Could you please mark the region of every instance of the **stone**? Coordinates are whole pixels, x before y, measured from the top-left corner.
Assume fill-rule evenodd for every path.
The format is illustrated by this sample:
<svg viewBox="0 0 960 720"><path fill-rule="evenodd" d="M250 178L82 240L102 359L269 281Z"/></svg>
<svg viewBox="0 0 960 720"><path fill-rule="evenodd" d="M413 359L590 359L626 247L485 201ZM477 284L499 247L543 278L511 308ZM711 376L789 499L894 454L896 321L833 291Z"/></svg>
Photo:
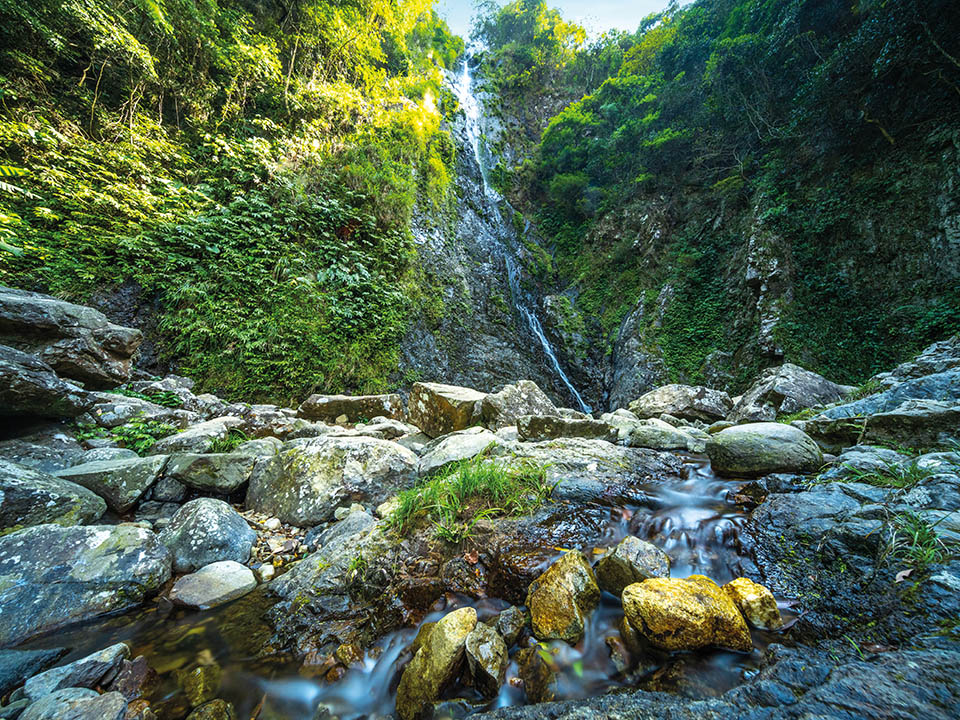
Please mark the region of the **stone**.
<svg viewBox="0 0 960 720"><path fill-rule="evenodd" d="M0 650L0 696L4 696L11 690L29 678L47 668L68 652L65 648L52 648L50 649L32 649L28 650L12 649L6 649Z"/></svg>
<svg viewBox="0 0 960 720"><path fill-rule="evenodd" d="M191 574L185 575L176 581L170 593L170 600L176 604L206 610L226 603L243 596L257 587L257 581L252 571L240 563L230 560L212 563Z"/></svg>
<svg viewBox="0 0 960 720"><path fill-rule="evenodd" d="M860 473L878 471L891 471L902 465L908 460L906 456L887 448L864 445L857 445L843 451L831 464L829 468L820 474L820 478L833 480L855 476Z"/></svg>
<svg viewBox="0 0 960 720"><path fill-rule="evenodd" d="M160 678L157 672L151 668L146 657L141 654L132 661L122 660L115 674L106 686L106 690L121 693L129 702L140 698L149 697L155 692L160 683Z"/></svg>
<svg viewBox="0 0 960 720"><path fill-rule="evenodd" d="M556 693L556 676L554 671L542 654L541 648L534 646L519 650L516 655L519 676L523 684L527 699L532 703L545 703L553 700Z"/></svg>
<svg viewBox="0 0 960 720"><path fill-rule="evenodd" d="M823 456L817 444L807 435L797 428L779 423L750 423L729 428L712 435L707 445L707 452L714 470L719 474L730 476L747 477L760 476L772 473L812 473L823 465Z"/></svg>
<svg viewBox="0 0 960 720"><path fill-rule="evenodd" d="M395 440L402 437L420 432L415 426L397 420L381 417L375 418L368 423L358 424L354 428L360 435L389 440Z"/></svg>
<svg viewBox="0 0 960 720"><path fill-rule="evenodd" d="M99 462L128 459L135 459L139 457L136 452L130 449L118 447L101 447L91 449L82 453L74 459L75 460L68 465L75 466L95 462Z"/></svg>
<svg viewBox="0 0 960 720"><path fill-rule="evenodd" d="M127 701L120 693L112 692L101 695L93 690L82 688L64 688L46 696L30 705L20 716L20 720L123 720L127 709Z"/></svg>
<svg viewBox="0 0 960 720"><path fill-rule="evenodd" d="M697 420L709 423L726 418L733 407L733 403L729 395L725 392L704 387L675 384L668 384L646 393L638 399L630 403L629 410L641 419L656 418L665 413L684 420Z"/></svg>
<svg viewBox="0 0 960 720"><path fill-rule="evenodd" d="M408 407L410 422L430 437L434 438L469 427L480 420L481 404L486 394L469 388L433 383L416 382L412 388Z"/></svg>
<svg viewBox="0 0 960 720"><path fill-rule="evenodd" d="M179 503L185 498L187 491L186 486L174 479L166 475L159 479L153 487L152 494L152 498L157 501L165 503ZM169 462L167 469L169 471Z"/></svg>
<svg viewBox="0 0 960 720"><path fill-rule="evenodd" d="M125 396L112 393L91 393L94 403L89 413L97 425L104 428L114 428L134 421L143 422L153 421L165 423L178 428L184 428L200 419L196 414L179 408L170 408L139 398Z"/></svg>
<svg viewBox="0 0 960 720"><path fill-rule="evenodd" d="M171 550L173 572L192 572L212 563L225 560L231 560L241 563L248 561L256 535L241 515L225 502L211 498L198 498L183 505L160 535L160 542Z"/></svg>
<svg viewBox="0 0 960 720"><path fill-rule="evenodd" d="M219 691L222 677L222 670L218 664L209 662L201 665L191 670L179 670L176 674L178 680L191 707L197 707L213 699Z"/></svg>
<svg viewBox="0 0 960 720"><path fill-rule="evenodd" d="M623 591L622 600L625 615L630 624L642 634L656 647L669 651L690 650L713 646L745 652L752 650L752 641L745 621L739 610L727 594L709 578L698 574L685 579L653 578L627 586Z"/></svg>
<svg viewBox="0 0 960 720"><path fill-rule="evenodd" d="M474 686L484 697L491 698L497 695L504 680L509 659L507 646L499 633L494 629L482 623L477 623L465 639L465 651L468 665Z"/></svg>
<svg viewBox="0 0 960 720"><path fill-rule="evenodd" d="M37 357L8 346L0 345L0 417L32 416L41 417L76 417L84 413L92 404L90 397L83 389L58 377L52 368Z"/></svg>
<svg viewBox="0 0 960 720"><path fill-rule="evenodd" d="M69 467L84 453L84 447L70 434L66 425L60 422L55 421L36 427L32 427L24 433L0 441L0 457L16 463L42 472L49 473Z"/></svg>
<svg viewBox="0 0 960 720"><path fill-rule="evenodd" d="M864 442L879 444L907 445L917 447L951 447L960 442L960 399L950 403L928 400L910 400L891 410L869 416L863 435Z"/></svg>
<svg viewBox="0 0 960 720"><path fill-rule="evenodd" d="M702 451L702 443L689 433L679 429L659 419L653 418L634 422L626 422L618 424L621 443L629 447L639 447L660 450L677 450Z"/></svg>
<svg viewBox="0 0 960 720"><path fill-rule="evenodd" d="M527 622L526 612L515 606L511 606L499 614L496 620L495 627L497 631L503 638L508 647L515 644Z"/></svg>
<svg viewBox="0 0 960 720"><path fill-rule="evenodd" d="M419 461L414 453L393 442L365 437L323 437L289 441L277 455L257 465L250 479L246 499L246 507L281 519L285 523L303 527L313 526L331 520L336 507L346 500L361 501L376 505L413 483Z"/></svg>
<svg viewBox="0 0 960 720"><path fill-rule="evenodd" d="M531 614L531 624L534 635L541 640L562 640L572 644L578 643L583 634L586 615L596 608L600 599L600 591L593 572L583 554L578 551L569 551L559 558L539 577L528 588L526 604Z"/></svg>
<svg viewBox="0 0 960 720"><path fill-rule="evenodd" d="M626 586L651 578L669 576L670 563L669 556L654 545L633 536L627 536L612 549L603 555L593 568L599 587L619 597Z"/></svg>
<svg viewBox="0 0 960 720"><path fill-rule="evenodd" d="M820 375L790 363L779 366L765 369L743 395L731 412L728 419L737 422L751 422L774 421L780 416L794 414L800 411L842 401L851 388L833 383Z"/></svg>
<svg viewBox="0 0 960 720"><path fill-rule="evenodd" d="M481 403L481 413L484 424L493 431L516 425L519 417L526 415L557 415L557 408L549 398L532 380L522 380L515 384L504 386L499 392L485 395Z"/></svg>
<svg viewBox="0 0 960 720"><path fill-rule="evenodd" d="M51 669L29 678L24 685L24 693L31 701L36 701L43 697L63 688L95 688L105 676L112 673L120 666L121 662L129 657L129 647L123 643L117 643L97 652L63 666Z"/></svg>
<svg viewBox="0 0 960 720"><path fill-rule="evenodd" d="M50 366L61 376L81 381L90 387L101 388L114 387L129 380L132 367L132 357L142 340L142 331L113 324L100 312L92 308L74 304L43 294L0 287L0 342L34 354Z"/></svg>
<svg viewBox="0 0 960 720"><path fill-rule="evenodd" d="M188 715L186 720L236 720L237 716L233 705L226 701L218 698L210 701L196 708Z"/></svg>
<svg viewBox="0 0 960 720"><path fill-rule="evenodd" d="M474 608L466 607L447 614L435 626L422 646L404 670L397 690L396 709L400 720L415 720L429 704L439 699L442 689L455 678L463 664L466 639L477 624L477 616Z"/></svg>
<svg viewBox="0 0 960 720"><path fill-rule="evenodd" d="M618 438L617 428L604 421L589 419L573 419L554 416L536 416L526 415L517 419L517 428L521 440L530 441L539 441L566 438L600 439L609 442L616 442Z"/></svg>
<svg viewBox="0 0 960 720"><path fill-rule="evenodd" d="M339 422L338 417L345 416L344 422L355 423L368 421L373 418L382 417L398 420L404 420L403 399L398 393L388 394L354 396L313 394L298 407L297 415L308 420L317 420L330 423Z"/></svg>
<svg viewBox="0 0 960 720"><path fill-rule="evenodd" d="M411 644L409 649L412 655L415 655L419 650L428 640L430 635L437 624L437 621L423 623L419 628L417 634Z"/></svg>
<svg viewBox="0 0 960 720"><path fill-rule="evenodd" d="M782 628L783 622L773 594L765 587L745 577L733 579L721 588L726 593L749 623L758 629L774 631Z"/></svg>
<svg viewBox="0 0 960 720"><path fill-rule="evenodd" d="M489 430L477 426L442 436L429 444L419 462L419 472L421 476L432 475L450 464L471 458L481 453L492 445L500 444L500 438Z"/></svg>
<svg viewBox="0 0 960 720"><path fill-rule="evenodd" d="M215 441L227 439L230 428L239 428L243 423L243 419L232 416L228 416L206 421L189 426L181 432L158 440L151 450L152 454L194 453L199 454L210 452Z"/></svg>
<svg viewBox="0 0 960 720"><path fill-rule="evenodd" d="M0 625L0 646L12 645L33 636L106 613L129 609L157 591L170 577L170 553L151 531L126 525L61 527L56 525L39 525L0 537L0 611L5 619Z"/></svg>
<svg viewBox="0 0 960 720"><path fill-rule="evenodd" d="M87 524L97 521L106 511L106 504L103 499L84 487L63 479L0 458L0 534L25 527L50 523L66 526Z"/></svg>
<svg viewBox="0 0 960 720"><path fill-rule="evenodd" d="M104 499L110 508L119 513L123 513L130 509L159 476L166 464L168 458L159 454L147 457L142 457L86 463L56 472L57 477L65 479L89 489Z"/></svg>
<svg viewBox="0 0 960 720"><path fill-rule="evenodd" d="M172 456L165 469L165 475L187 487L202 492L210 492L224 495L228 495L247 483L259 458L258 455L245 452L186 454Z"/></svg>

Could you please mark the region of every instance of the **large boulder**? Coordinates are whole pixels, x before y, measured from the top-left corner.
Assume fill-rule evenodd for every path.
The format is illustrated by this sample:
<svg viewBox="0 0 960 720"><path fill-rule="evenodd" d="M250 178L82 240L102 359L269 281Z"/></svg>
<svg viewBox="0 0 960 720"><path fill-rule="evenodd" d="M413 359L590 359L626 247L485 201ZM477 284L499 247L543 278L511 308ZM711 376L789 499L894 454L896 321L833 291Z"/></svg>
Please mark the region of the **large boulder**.
<svg viewBox="0 0 960 720"><path fill-rule="evenodd" d="M621 442L630 447L639 447L660 450L688 450L692 452L703 451L703 441L695 437L691 433L673 426L657 418L649 418L633 422L627 421L614 421L617 426Z"/></svg>
<svg viewBox="0 0 960 720"><path fill-rule="evenodd" d="M535 636L541 640L562 640L572 644L578 643L583 634L586 617L599 603L601 593L592 569L583 554L578 551L569 551L557 560L538 578L529 586L526 602L531 614L531 625Z"/></svg>
<svg viewBox="0 0 960 720"><path fill-rule="evenodd" d="M707 452L714 470L721 475L746 477L759 476L772 473L812 473L823 465L823 456L817 444L807 435L797 428L779 423L752 423L728 428L712 435L707 445Z"/></svg>
<svg viewBox="0 0 960 720"><path fill-rule="evenodd" d="M130 653L129 647L123 643L117 643L104 649L65 665L50 669L28 679L23 688L25 697L35 701L60 689L74 687L95 688L106 675L118 669L123 660L128 658Z"/></svg>
<svg viewBox="0 0 960 720"><path fill-rule="evenodd" d="M727 594L709 578L698 574L685 579L653 578L627 586L621 595L625 616L632 627L644 635L650 643L659 648L670 651L693 650L709 646L715 646L741 651L752 650L752 642L748 627L739 610Z"/></svg>
<svg viewBox="0 0 960 720"><path fill-rule="evenodd" d="M170 577L170 553L152 532L131 525L62 527L57 525L42 525L28 528L0 537L0 614L5 619L0 624L0 646L8 646L71 623L87 620L104 613L120 611L137 605L147 596L156 592Z"/></svg>
<svg viewBox="0 0 960 720"><path fill-rule="evenodd" d="M50 473L76 464L85 451L79 442L67 432L67 428L59 422L32 428L26 433L0 441L0 456L8 460L43 472Z"/></svg>
<svg viewBox="0 0 960 720"><path fill-rule="evenodd" d="M437 439L428 445L419 463L419 471L421 475L430 475L453 463L472 458L485 450L492 444L497 444L501 442L499 437L485 428L474 427L447 435Z"/></svg>
<svg viewBox="0 0 960 720"><path fill-rule="evenodd" d="M97 310L67 302L42 294L0 287L0 342L34 354L53 368L60 376L80 380L91 387L104 388L114 387L129 380L132 366L132 357L142 340L142 333L138 330L115 325Z"/></svg>
<svg viewBox="0 0 960 720"><path fill-rule="evenodd" d="M600 439L609 442L616 442L618 438L618 429L605 421L590 419L577 419L554 416L541 416L525 415L517 419L517 427L519 436L522 440L533 441L551 440L561 438L571 438Z"/></svg>
<svg viewBox="0 0 960 720"><path fill-rule="evenodd" d="M36 357L15 348L0 345L0 417L21 416L56 417L75 417L86 411L91 405L91 399L83 389L58 377L51 367Z"/></svg>
<svg viewBox="0 0 960 720"><path fill-rule="evenodd" d="M779 415L790 415L806 409L841 401L851 388L833 383L820 375L793 364L786 363L782 366L765 369L738 401L730 414L729 419L738 422L775 421Z"/></svg>
<svg viewBox="0 0 960 720"><path fill-rule="evenodd" d="M8 692L24 682L24 681L54 664L59 659L68 652L66 648L53 648L49 649L8 649L0 650L0 695L6 696Z"/></svg>
<svg viewBox="0 0 960 720"><path fill-rule="evenodd" d="M231 560L242 563L247 561L257 535L249 526L244 518L225 502L211 498L199 498L183 505L160 535L160 541L171 551L173 572L191 572L218 561Z"/></svg>
<svg viewBox="0 0 960 720"><path fill-rule="evenodd" d="M708 423L725 418L733 407L733 403L729 395L725 392L704 387L675 384L669 384L648 392L630 404L628 409L641 419L657 417L664 414L687 420L696 420Z"/></svg>
<svg viewBox="0 0 960 720"><path fill-rule="evenodd" d="M88 524L97 521L106 510L106 503L97 495L84 487L68 481L0 458L0 534L25 527L50 523L64 526Z"/></svg>
<svg viewBox="0 0 960 720"><path fill-rule="evenodd" d="M224 604L247 594L257 586L256 578L250 569L236 561L226 560L212 563L203 567L197 572L183 576L176 581L170 593L170 600L176 604L203 609L209 609Z"/></svg>
<svg viewBox="0 0 960 720"><path fill-rule="evenodd" d="M517 384L504 386L500 391L486 395L482 401L481 411L484 424L491 429L495 430L516 425L518 418L525 415L558 415L557 408L549 398L532 380L521 380Z"/></svg>
<svg viewBox="0 0 960 720"><path fill-rule="evenodd" d="M653 577L665 577L669 576L670 560L666 554L654 545L633 536L627 536L613 548L603 555L593 568L599 587L619 597L627 586Z"/></svg>
<svg viewBox="0 0 960 720"><path fill-rule="evenodd" d="M462 668L464 657L466 639L477 624L477 613L473 608L465 607L447 614L438 622L416 654L404 670L397 690L396 709L401 720L413 720L421 715L424 709L439 698L443 688L453 680Z"/></svg>
<svg viewBox="0 0 960 720"><path fill-rule="evenodd" d="M346 416L348 423L364 422L377 417L383 417L400 420L404 417L402 397L398 394L390 394L355 396L313 394L299 406L297 414L303 418L333 423L342 416Z"/></svg>
<svg viewBox="0 0 960 720"><path fill-rule="evenodd" d="M259 462L251 476L246 499L247 507L278 517L284 522L300 526L313 526L331 519L338 504L346 500L367 500L377 505L413 482L419 461L414 453L393 442L367 437L321 437L287 442L277 455Z"/></svg>
<svg viewBox="0 0 960 720"><path fill-rule="evenodd" d="M195 490L227 495L235 491L248 481L256 463L261 455L251 452L231 452L227 453L193 454L173 455L165 467L165 476Z"/></svg>
<svg viewBox="0 0 960 720"><path fill-rule="evenodd" d="M484 393L468 388L437 383L424 383L418 382L413 385L409 401L409 421L431 437L435 438L479 423L481 416L481 404L485 396Z"/></svg>
<svg viewBox="0 0 960 720"><path fill-rule="evenodd" d="M891 410L870 416L862 433L864 442L879 444L902 445L916 447L951 447L960 442L960 400L951 403L928 400L910 400Z"/></svg>
<svg viewBox="0 0 960 720"><path fill-rule="evenodd" d="M56 476L65 479L89 489L104 499L112 510L122 513L128 511L160 475L167 461L167 456L156 455L148 457L141 457L85 463L55 472Z"/></svg>
<svg viewBox="0 0 960 720"><path fill-rule="evenodd" d="M215 442L224 440L228 437L230 429L239 427L243 425L243 419L232 416L226 416L192 425L180 432L158 440L151 450L153 454L191 453L198 454L210 452Z"/></svg>
<svg viewBox="0 0 960 720"><path fill-rule="evenodd" d="M200 419L198 415L181 408L173 408L160 405L144 399L106 392L90 393L94 403L90 410L90 414L99 427L114 428L134 421L145 422L154 421L171 425L177 428L184 428Z"/></svg>

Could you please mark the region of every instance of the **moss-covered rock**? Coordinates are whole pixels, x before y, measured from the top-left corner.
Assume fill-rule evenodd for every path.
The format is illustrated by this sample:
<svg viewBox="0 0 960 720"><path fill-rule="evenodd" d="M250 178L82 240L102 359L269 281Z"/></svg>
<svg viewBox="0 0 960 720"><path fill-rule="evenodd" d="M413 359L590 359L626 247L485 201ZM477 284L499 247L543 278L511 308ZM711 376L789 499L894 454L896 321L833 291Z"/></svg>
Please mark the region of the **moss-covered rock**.
<svg viewBox="0 0 960 720"><path fill-rule="evenodd" d="M99 519L106 510L106 502L93 492L72 482L0 458L0 534L19 528L48 523L66 526L90 523Z"/></svg>
<svg viewBox="0 0 960 720"><path fill-rule="evenodd" d="M466 657L474 686L486 697L495 697L504 681L508 660L508 650L504 640L496 630L483 623L477 623L465 640Z"/></svg>
<svg viewBox="0 0 960 720"><path fill-rule="evenodd" d="M627 536L595 564L594 570L598 583L601 588L619 596L628 585L655 577L665 577L669 575L670 562L669 557L661 550L652 544L632 536Z"/></svg>
<svg viewBox="0 0 960 720"><path fill-rule="evenodd" d="M752 423L728 428L712 435L707 445L707 452L714 470L723 475L748 477L780 472L793 473L811 473L823 465L823 456L817 444L800 429L780 423Z"/></svg>

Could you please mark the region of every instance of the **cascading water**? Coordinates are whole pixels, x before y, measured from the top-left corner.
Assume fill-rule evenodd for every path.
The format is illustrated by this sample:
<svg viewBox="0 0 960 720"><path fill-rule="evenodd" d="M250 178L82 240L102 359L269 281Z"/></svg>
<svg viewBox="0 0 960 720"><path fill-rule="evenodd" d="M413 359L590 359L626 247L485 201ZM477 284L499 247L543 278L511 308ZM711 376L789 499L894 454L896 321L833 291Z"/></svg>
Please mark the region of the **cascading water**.
<svg viewBox="0 0 960 720"><path fill-rule="evenodd" d="M516 232L503 218L502 207L513 213L513 207L489 184L487 164L484 160L481 145L481 107L474 93L469 67L469 58L464 59L463 70L451 87L465 115L465 130L479 168L484 197L488 200L492 208L492 221L496 224L497 236L504 239L500 246L507 271L509 286L514 307L541 346L553 370L567 389L582 411L590 412L590 408L564 371L554 350L531 303L531 299L521 286L517 261L514 255ZM524 228L524 233L528 232L529 221Z"/></svg>

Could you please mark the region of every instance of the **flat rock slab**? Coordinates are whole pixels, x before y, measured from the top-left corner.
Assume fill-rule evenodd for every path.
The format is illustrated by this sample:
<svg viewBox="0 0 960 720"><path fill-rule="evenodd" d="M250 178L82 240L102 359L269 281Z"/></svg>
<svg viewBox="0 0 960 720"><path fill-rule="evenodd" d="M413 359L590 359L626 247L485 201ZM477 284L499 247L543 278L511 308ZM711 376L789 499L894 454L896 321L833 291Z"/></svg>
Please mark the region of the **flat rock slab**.
<svg viewBox="0 0 960 720"><path fill-rule="evenodd" d="M167 455L155 455L148 457L101 461L81 464L57 472L56 476L71 481L92 491L104 499L113 511L123 513L130 509L147 489L157 480L167 461Z"/></svg>
<svg viewBox="0 0 960 720"><path fill-rule="evenodd" d="M102 650L63 666L51 669L29 678L24 685L24 694L34 702L56 691L65 688L95 688L106 675L118 668L123 660L129 657L129 647L123 643L117 643Z"/></svg>
<svg viewBox="0 0 960 720"><path fill-rule="evenodd" d="M20 716L20 720L121 720L125 715L127 708L127 701L119 692L111 692L101 695L95 691L83 688L66 688L55 692L30 705Z"/></svg>
<svg viewBox="0 0 960 720"><path fill-rule="evenodd" d="M106 502L93 492L73 482L11 462L0 458L0 533L30 526L51 523L66 526L91 523L99 519L106 510Z"/></svg>
<svg viewBox="0 0 960 720"><path fill-rule="evenodd" d="M170 594L170 600L176 604L203 609L213 608L239 598L256 588L257 582L253 572L245 566L233 561L221 561L203 567L198 572L183 576L175 582Z"/></svg>
<svg viewBox="0 0 960 720"><path fill-rule="evenodd" d="M404 416L402 397L398 393L387 394L354 396L313 394L299 406L297 414L304 419L334 422L341 416L346 416L349 423L365 422L377 417L384 417L402 421Z"/></svg>

